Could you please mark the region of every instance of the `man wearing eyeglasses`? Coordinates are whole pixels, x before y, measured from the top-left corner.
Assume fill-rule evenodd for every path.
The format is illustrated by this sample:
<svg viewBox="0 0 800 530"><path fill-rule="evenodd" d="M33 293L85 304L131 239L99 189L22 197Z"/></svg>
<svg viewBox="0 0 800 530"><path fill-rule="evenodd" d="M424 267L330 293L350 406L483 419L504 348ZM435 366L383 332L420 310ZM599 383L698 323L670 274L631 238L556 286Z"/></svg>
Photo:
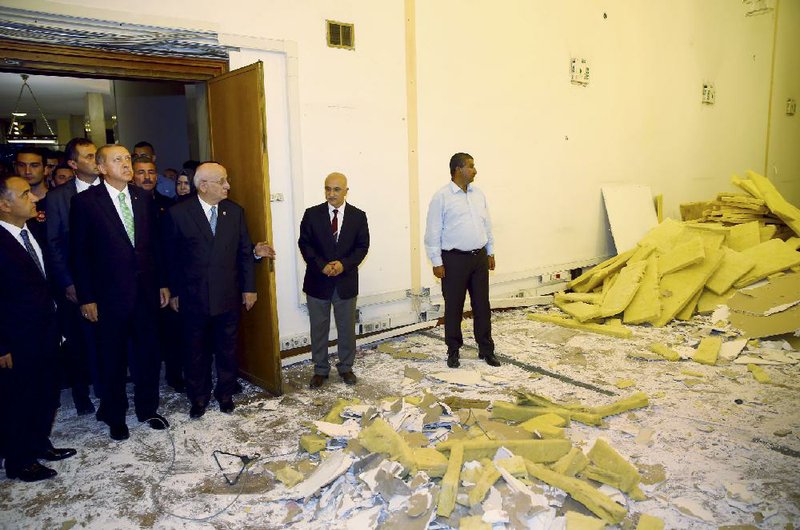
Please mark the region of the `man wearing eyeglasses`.
<svg viewBox="0 0 800 530"><path fill-rule="evenodd" d="M198 196L180 202L168 210L164 220L164 252L169 262L169 284L173 297L169 304L181 317L184 353L184 373L186 390L190 403L189 417L196 420L204 415L212 395L212 361L216 366L217 380L213 393L221 412L228 414L234 411L233 395L237 384L238 368L235 353L241 309L250 310L257 301L254 266L255 260L264 257L274 258L274 250L265 241L253 247L246 225L243 208L227 198L231 186L226 169L216 162L206 162L197 167L194 180Z"/></svg>

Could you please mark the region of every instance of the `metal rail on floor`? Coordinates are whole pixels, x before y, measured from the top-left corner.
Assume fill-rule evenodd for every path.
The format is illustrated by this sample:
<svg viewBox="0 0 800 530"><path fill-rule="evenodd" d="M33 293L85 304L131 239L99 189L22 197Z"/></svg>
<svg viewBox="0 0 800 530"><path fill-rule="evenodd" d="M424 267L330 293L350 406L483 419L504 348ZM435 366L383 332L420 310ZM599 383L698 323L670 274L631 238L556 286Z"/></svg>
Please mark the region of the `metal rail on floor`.
<svg viewBox="0 0 800 530"><path fill-rule="evenodd" d="M571 378L571 377L556 373L532 364L522 362L504 355L495 353L496 357L502 362L518 367L529 372L538 373L561 381L570 384L600 393L604 395L613 396L617 395L615 392L587 383ZM416 332L417 334L444 341L443 337L432 332L422 330ZM476 347L469 345L463 345L463 348L477 351Z"/></svg>

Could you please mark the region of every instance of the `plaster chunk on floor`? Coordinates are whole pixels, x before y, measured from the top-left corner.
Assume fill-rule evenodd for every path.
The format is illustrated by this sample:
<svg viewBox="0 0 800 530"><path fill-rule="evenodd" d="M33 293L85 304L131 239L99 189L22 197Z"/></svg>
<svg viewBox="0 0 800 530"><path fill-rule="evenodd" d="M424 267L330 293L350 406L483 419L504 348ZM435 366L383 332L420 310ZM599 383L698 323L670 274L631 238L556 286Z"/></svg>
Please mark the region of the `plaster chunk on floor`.
<svg viewBox="0 0 800 530"><path fill-rule="evenodd" d="M689 497L679 497L672 501L673 505L680 511L683 513L710 523L714 523L714 515L711 511L704 507L702 503L696 499Z"/></svg>
<svg viewBox="0 0 800 530"><path fill-rule="evenodd" d="M665 527L664 522L661 518L654 516L646 514L641 514L637 525L635 530L664 530Z"/></svg>
<svg viewBox="0 0 800 530"><path fill-rule="evenodd" d="M601 530L605 528L606 524L603 520L571 511L567 511L565 515L566 523L566 530Z"/></svg>
<svg viewBox="0 0 800 530"><path fill-rule="evenodd" d="M715 336L702 338L695 353L692 358L695 362L712 366L716 364L720 349L722 345L722 338L717 336Z"/></svg>
<svg viewBox="0 0 800 530"><path fill-rule="evenodd" d="M620 325L585 323L581 323L576 320L571 319L554 315L548 315L536 313L528 313L528 319L546 323L554 324L573 329L617 337L618 338L629 338L633 335L631 330Z"/></svg>

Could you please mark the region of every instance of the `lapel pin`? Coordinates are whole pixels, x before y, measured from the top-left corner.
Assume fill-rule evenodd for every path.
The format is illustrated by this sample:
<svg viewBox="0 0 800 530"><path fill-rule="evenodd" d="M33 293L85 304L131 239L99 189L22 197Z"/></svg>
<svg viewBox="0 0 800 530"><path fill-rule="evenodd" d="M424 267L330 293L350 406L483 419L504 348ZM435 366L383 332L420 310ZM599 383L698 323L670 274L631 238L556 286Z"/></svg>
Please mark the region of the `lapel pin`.
<svg viewBox="0 0 800 530"><path fill-rule="evenodd" d="M222 214L224 216L228 213L225 211L223 211Z"/></svg>

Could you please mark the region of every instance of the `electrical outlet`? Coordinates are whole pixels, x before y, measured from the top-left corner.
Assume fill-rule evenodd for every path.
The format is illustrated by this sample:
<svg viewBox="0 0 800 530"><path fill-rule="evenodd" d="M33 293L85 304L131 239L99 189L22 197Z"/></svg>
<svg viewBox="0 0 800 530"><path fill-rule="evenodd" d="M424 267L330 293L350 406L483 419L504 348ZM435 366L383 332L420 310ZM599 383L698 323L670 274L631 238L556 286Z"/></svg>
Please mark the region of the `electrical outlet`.
<svg viewBox="0 0 800 530"><path fill-rule="evenodd" d="M713 84L709 83L704 83L702 91L702 103L707 104L714 104L715 100L715 88Z"/></svg>
<svg viewBox="0 0 800 530"><path fill-rule="evenodd" d="M270 196L270 201L273 202L280 202L284 201L284 197L283 193L277 192L279 193L271 193Z"/></svg>
<svg viewBox="0 0 800 530"><path fill-rule="evenodd" d="M571 58L570 63L570 77L571 83L584 86L589 85L589 66L588 61L584 58Z"/></svg>
<svg viewBox="0 0 800 530"><path fill-rule="evenodd" d="M791 116L795 115L796 111L796 102L793 98L788 98L786 104L786 114L787 116Z"/></svg>

